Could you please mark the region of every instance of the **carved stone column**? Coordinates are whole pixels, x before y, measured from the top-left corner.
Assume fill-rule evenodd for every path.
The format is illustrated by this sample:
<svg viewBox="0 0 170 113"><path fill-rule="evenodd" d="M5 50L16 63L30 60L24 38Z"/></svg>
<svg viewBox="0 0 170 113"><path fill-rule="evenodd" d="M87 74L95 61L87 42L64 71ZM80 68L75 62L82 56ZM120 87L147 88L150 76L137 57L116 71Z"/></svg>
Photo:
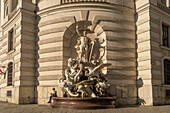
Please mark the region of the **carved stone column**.
<svg viewBox="0 0 170 113"><path fill-rule="evenodd" d="M12 11L13 9L12 5L13 7L13 0L8 0L8 13L9 15Z"/></svg>

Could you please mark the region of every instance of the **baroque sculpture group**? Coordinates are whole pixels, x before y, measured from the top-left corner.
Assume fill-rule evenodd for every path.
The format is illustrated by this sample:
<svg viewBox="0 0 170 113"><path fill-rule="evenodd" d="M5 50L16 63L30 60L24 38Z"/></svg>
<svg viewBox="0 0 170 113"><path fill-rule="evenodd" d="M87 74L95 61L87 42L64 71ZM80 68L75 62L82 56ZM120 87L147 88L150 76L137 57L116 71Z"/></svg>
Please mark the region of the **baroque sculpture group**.
<svg viewBox="0 0 170 113"><path fill-rule="evenodd" d="M59 85L63 87L63 91L66 95L68 97L105 97L109 96L109 90L110 86L108 83L108 81L104 74L102 74L101 69L103 69L103 68L111 65L112 64L102 62L101 58L96 58L95 51L94 52L95 41L88 37L87 36L87 29L84 29L82 35L81 34L79 30L79 26L77 24L76 26L76 30L79 37L77 40L77 44L75 46L76 51L78 55L79 56L75 59L71 58L68 59L68 69L65 70L65 76L59 79Z"/></svg>

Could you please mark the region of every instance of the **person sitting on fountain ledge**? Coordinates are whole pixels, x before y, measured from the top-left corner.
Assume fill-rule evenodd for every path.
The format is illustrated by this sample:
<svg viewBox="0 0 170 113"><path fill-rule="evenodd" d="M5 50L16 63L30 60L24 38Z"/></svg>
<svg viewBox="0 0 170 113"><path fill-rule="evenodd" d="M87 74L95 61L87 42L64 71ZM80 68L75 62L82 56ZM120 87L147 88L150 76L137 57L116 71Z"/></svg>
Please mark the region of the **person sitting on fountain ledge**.
<svg viewBox="0 0 170 113"><path fill-rule="evenodd" d="M52 87L53 93L50 93L51 96L50 97L48 103L51 103L52 97L57 97L57 92L54 87L53 89Z"/></svg>

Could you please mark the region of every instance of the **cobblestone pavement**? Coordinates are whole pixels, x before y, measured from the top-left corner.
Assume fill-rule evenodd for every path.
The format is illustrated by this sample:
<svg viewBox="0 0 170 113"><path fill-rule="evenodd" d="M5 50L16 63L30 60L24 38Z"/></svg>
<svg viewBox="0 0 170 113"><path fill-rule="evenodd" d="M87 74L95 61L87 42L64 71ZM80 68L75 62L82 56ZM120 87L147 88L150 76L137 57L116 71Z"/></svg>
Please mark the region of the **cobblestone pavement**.
<svg viewBox="0 0 170 113"><path fill-rule="evenodd" d="M8 103L6 103L0 102L0 113L170 113L170 105L162 106L146 107L131 107L123 108L109 109L93 110L77 110L61 109L51 108L50 106L42 105L33 104L27 105L19 105Z"/></svg>

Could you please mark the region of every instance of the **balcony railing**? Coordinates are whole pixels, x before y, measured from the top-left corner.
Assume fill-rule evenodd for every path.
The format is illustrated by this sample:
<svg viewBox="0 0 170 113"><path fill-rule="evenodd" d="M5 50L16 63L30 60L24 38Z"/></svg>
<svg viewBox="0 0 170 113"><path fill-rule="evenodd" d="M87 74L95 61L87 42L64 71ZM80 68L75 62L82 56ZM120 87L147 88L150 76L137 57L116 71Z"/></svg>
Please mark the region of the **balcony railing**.
<svg viewBox="0 0 170 113"><path fill-rule="evenodd" d="M170 8L167 7L167 6L160 2L157 2L157 7L158 7L166 12L170 14Z"/></svg>
<svg viewBox="0 0 170 113"><path fill-rule="evenodd" d="M62 4L69 3L84 2L108 2L108 0L61 0L61 2Z"/></svg>

